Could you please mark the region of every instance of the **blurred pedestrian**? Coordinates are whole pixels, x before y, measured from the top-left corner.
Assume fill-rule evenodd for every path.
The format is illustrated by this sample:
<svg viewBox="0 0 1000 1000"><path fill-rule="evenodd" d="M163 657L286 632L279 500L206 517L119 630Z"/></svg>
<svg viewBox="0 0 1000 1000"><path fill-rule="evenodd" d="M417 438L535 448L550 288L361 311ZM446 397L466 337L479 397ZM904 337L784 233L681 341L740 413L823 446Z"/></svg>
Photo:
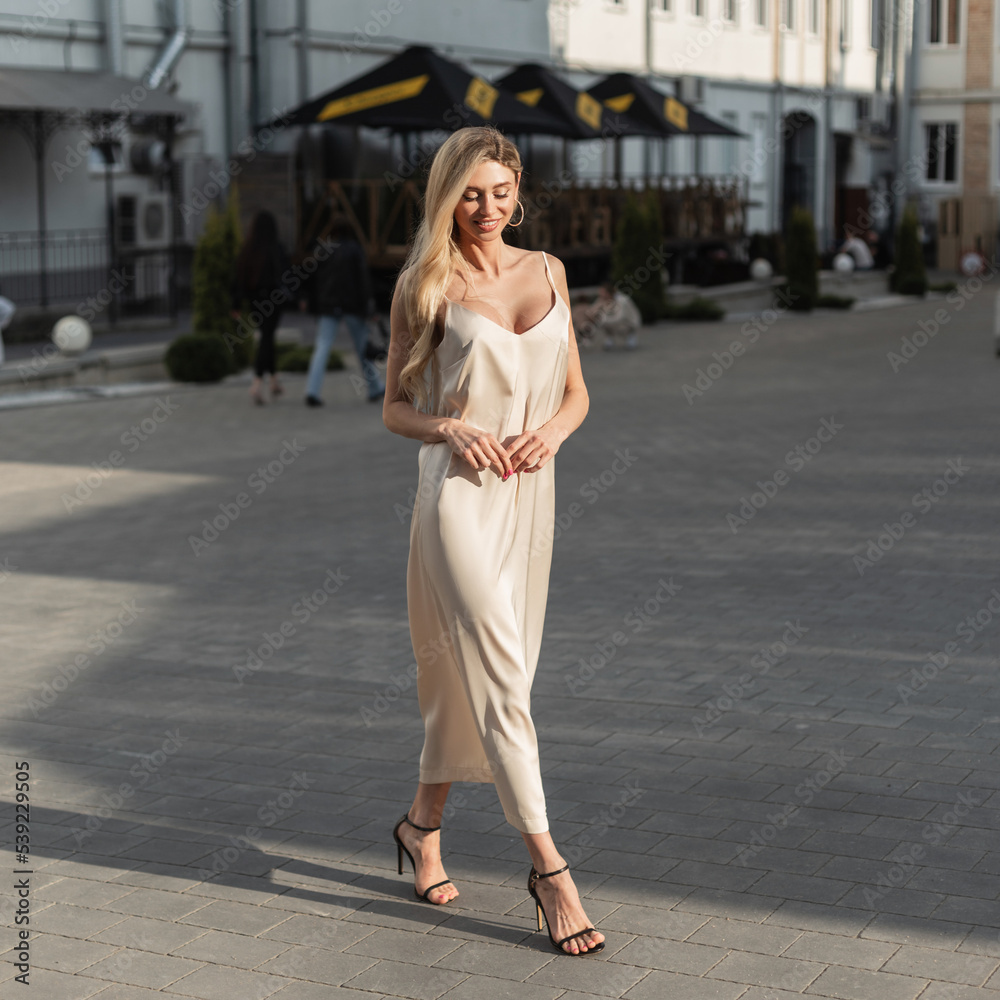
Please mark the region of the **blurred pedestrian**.
<svg viewBox="0 0 1000 1000"><path fill-rule="evenodd" d="M323 405L320 394L330 352L342 321L347 326L366 382L369 402L377 402L384 397L385 385L368 354L368 330L367 319L375 314L370 274L364 250L345 216L336 216L331 226L330 239L334 245L332 252L319 266L313 278L313 311L320 317L308 374L305 401L307 406L316 407Z"/></svg>
<svg viewBox="0 0 1000 1000"><path fill-rule="evenodd" d="M257 312L262 318L259 328L259 340L254 365L255 376L250 389L251 398L256 405L264 405L263 382L265 375L269 375L272 399L282 394L283 389L277 377L275 351L275 335L284 305L290 298L284 283L288 276L290 261L286 250L279 240L277 223L273 213L261 210L254 217L249 234L237 258L232 289L232 314L238 318L245 302L249 302L249 313Z"/></svg>

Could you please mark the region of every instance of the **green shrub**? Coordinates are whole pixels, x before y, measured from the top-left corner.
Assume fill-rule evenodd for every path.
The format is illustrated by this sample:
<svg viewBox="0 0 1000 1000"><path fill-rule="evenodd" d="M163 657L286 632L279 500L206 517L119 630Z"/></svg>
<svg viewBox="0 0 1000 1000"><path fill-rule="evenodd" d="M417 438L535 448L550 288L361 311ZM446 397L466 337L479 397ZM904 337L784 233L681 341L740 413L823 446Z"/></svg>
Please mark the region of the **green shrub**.
<svg viewBox="0 0 1000 1000"><path fill-rule="evenodd" d="M230 372L242 371L251 363L254 347L254 339L250 330L240 328L237 321L231 317L231 287L240 241L237 194L234 186L230 191L223 213L210 206L203 232L196 245L192 267L192 295L193 329L196 334L219 336L230 355Z"/></svg>
<svg viewBox="0 0 1000 1000"><path fill-rule="evenodd" d="M822 308L846 310L851 309L856 300L854 297L828 294L819 296L816 301L816 306Z"/></svg>
<svg viewBox="0 0 1000 1000"><path fill-rule="evenodd" d="M919 236L919 224L915 207L909 204L903 213L896 239L896 251L895 268L892 275L891 289L898 294L922 296L927 292L927 280L922 248Z"/></svg>
<svg viewBox="0 0 1000 1000"><path fill-rule="evenodd" d="M786 244L789 308L795 311L810 311L815 305L819 294L817 248L814 222L811 213L800 205L793 209L789 224Z"/></svg>
<svg viewBox="0 0 1000 1000"><path fill-rule="evenodd" d="M164 357L164 362L170 376L173 380L181 382L218 382L231 372L231 356L220 337L209 334L187 334L179 337L170 344Z"/></svg>
<svg viewBox="0 0 1000 1000"><path fill-rule="evenodd" d="M944 282L928 283L928 290L930 291L944 293L950 293L956 291L958 287L957 283L953 281L942 281Z"/></svg>
<svg viewBox="0 0 1000 1000"><path fill-rule="evenodd" d="M278 370L284 372L307 372L312 355L312 347L290 344L276 344L277 355L276 360ZM345 366L341 353L332 349L326 365L326 371L342 370Z"/></svg>
<svg viewBox="0 0 1000 1000"><path fill-rule="evenodd" d="M648 262L654 250L659 251L663 243L663 232L658 198L655 190L649 189L640 200L633 192L629 192L617 226L615 242L612 249L611 280L629 294L640 311L644 323L654 322L665 314L665 306L661 271L659 267L649 269ZM645 272L650 277L639 283L638 276Z"/></svg>
<svg viewBox="0 0 1000 1000"><path fill-rule="evenodd" d="M668 302L665 306L665 318L680 320L708 321L721 319L725 314L725 310L714 301L700 297L696 297L686 302L678 304Z"/></svg>

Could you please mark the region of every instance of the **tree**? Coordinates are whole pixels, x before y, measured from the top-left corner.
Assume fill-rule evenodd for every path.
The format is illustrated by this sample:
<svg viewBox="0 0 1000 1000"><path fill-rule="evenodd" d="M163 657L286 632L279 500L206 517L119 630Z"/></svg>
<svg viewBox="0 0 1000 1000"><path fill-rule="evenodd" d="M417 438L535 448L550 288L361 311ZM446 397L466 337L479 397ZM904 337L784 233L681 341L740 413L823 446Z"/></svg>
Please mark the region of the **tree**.
<svg viewBox="0 0 1000 1000"><path fill-rule="evenodd" d="M793 209L786 238L786 271L788 282L789 308L798 311L811 311L816 304L819 292L817 246L815 227L811 211L798 205Z"/></svg>
<svg viewBox="0 0 1000 1000"><path fill-rule="evenodd" d="M897 234L895 268L892 275L892 290L900 294L923 296L927 290L927 280L922 248L919 236L919 223L915 207L911 204L905 207Z"/></svg>
<svg viewBox="0 0 1000 1000"><path fill-rule="evenodd" d="M630 295L640 311L644 322L652 322L662 317L666 312L661 273L663 234L659 203L655 190L649 189L641 200L629 191L617 228L615 241L612 251L611 278L616 287Z"/></svg>

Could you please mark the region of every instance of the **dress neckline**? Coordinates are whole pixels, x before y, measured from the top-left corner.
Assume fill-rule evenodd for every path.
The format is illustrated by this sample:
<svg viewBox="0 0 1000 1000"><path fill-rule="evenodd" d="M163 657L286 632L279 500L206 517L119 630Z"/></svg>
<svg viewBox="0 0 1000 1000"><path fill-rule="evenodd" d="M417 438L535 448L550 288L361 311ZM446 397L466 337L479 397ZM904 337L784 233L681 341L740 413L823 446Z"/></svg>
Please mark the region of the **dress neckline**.
<svg viewBox="0 0 1000 1000"><path fill-rule="evenodd" d="M548 319L555 310L562 299L557 292L555 294L556 300L543 317L539 319L536 323L519 333L505 327L481 313L456 301L446 298L447 306L455 306L466 311L495 326L509 334L517 337L522 336L533 331Z"/></svg>

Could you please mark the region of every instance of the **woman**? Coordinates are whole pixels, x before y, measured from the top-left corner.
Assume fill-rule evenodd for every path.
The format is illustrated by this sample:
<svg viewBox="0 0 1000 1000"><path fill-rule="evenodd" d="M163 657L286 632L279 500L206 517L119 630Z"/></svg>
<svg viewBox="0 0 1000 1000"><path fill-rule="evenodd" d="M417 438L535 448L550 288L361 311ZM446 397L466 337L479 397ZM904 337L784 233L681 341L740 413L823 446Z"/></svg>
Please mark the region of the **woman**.
<svg viewBox="0 0 1000 1000"><path fill-rule="evenodd" d="M249 392L255 405L264 405L262 386L265 374L269 374L272 398L284 392L276 374L275 353L275 336L283 305L290 297L284 285L289 265L288 255L279 241L277 223L273 214L267 211L259 211L254 217L248 237L237 258L232 290L233 314L238 318L244 300L249 300L251 313L256 312L262 317L259 329L259 342L255 359L255 375Z"/></svg>
<svg viewBox="0 0 1000 1000"><path fill-rule="evenodd" d="M589 403L570 319L565 271L557 259L505 245L501 235L515 211L524 219L517 193L522 169L517 149L493 128L465 128L452 135L437 152L427 182L424 217L394 295L383 420L390 431L419 440L419 486L411 526L407 590L411 637L419 668L418 692L425 729L418 788L411 808L395 827L400 874L404 851L414 867L416 896L440 906L459 896L442 868L438 830L451 781L495 782L506 819L521 833L533 862L527 889L536 902L539 930L544 912L553 947L572 956L601 951L605 937L589 924L569 872L548 831L535 733L529 712L530 687L539 654L550 567L554 501L553 455L584 419Z"/></svg>

